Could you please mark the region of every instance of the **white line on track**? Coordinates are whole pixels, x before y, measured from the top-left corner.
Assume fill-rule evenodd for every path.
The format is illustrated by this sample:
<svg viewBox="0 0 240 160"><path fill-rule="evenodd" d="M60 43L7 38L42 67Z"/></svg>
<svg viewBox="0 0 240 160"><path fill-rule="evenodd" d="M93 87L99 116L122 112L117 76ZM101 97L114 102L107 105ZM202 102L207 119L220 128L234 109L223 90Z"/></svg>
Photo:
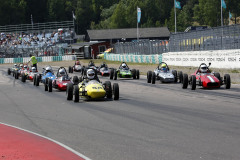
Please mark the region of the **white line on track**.
<svg viewBox="0 0 240 160"><path fill-rule="evenodd" d="M71 148L65 145L60 142L57 141L45 136L39 134L25 129L21 128L15 126L0 122L0 124L1 124L11 127L27 132L38 136L44 138L53 142L61 146L77 155L86 160L91 160L91 159L78 152Z"/></svg>

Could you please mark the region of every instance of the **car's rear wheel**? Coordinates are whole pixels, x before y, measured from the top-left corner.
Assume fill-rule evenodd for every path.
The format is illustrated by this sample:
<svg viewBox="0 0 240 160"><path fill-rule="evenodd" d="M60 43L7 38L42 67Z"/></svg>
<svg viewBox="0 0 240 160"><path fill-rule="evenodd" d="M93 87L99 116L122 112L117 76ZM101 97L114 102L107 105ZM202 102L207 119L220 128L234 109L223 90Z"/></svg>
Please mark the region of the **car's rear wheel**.
<svg viewBox="0 0 240 160"><path fill-rule="evenodd" d="M139 70L136 70L136 79L139 79L140 78L140 74Z"/></svg>
<svg viewBox="0 0 240 160"><path fill-rule="evenodd" d="M136 79L136 70L134 68L132 71L132 75L133 79Z"/></svg>
<svg viewBox="0 0 240 160"><path fill-rule="evenodd" d="M112 91L111 82L109 81L107 81L104 83L106 92L107 98L112 98Z"/></svg>
<svg viewBox="0 0 240 160"><path fill-rule="evenodd" d="M46 92L47 90L48 92L48 78L45 78L44 87Z"/></svg>
<svg viewBox="0 0 240 160"><path fill-rule="evenodd" d="M191 75L190 80L189 81L191 86L191 90L195 90L196 88L196 76L195 75Z"/></svg>
<svg viewBox="0 0 240 160"><path fill-rule="evenodd" d="M177 78L177 71L176 70L172 70L172 74L174 75L174 82L176 83L178 79Z"/></svg>
<svg viewBox="0 0 240 160"><path fill-rule="evenodd" d="M15 74L13 75L15 75L15 79L16 79L20 78L18 76L18 72L19 71L15 70Z"/></svg>
<svg viewBox="0 0 240 160"><path fill-rule="evenodd" d="M183 74L182 88L185 89L188 87L188 75L187 74Z"/></svg>
<svg viewBox="0 0 240 160"><path fill-rule="evenodd" d="M7 71L8 75L12 74L11 73L11 71L9 67Z"/></svg>
<svg viewBox="0 0 240 160"><path fill-rule="evenodd" d="M214 72L214 76L221 82L222 81L221 78L220 73L216 72L215 74Z"/></svg>
<svg viewBox="0 0 240 160"><path fill-rule="evenodd" d="M229 74L225 74L224 77L225 87L226 89L230 89L231 85L231 79Z"/></svg>
<svg viewBox="0 0 240 160"><path fill-rule="evenodd" d="M71 73L71 66L69 66L69 73Z"/></svg>
<svg viewBox="0 0 240 160"><path fill-rule="evenodd" d="M119 100L119 87L118 83L114 83L113 86L114 101L115 100Z"/></svg>
<svg viewBox="0 0 240 160"><path fill-rule="evenodd" d="M21 77L21 81L24 82L26 81L26 78L25 73L22 73ZM18 75L16 74L15 72L16 76Z"/></svg>
<svg viewBox="0 0 240 160"><path fill-rule="evenodd" d="M110 80L112 80L114 75L114 69L111 69L110 72Z"/></svg>
<svg viewBox="0 0 240 160"><path fill-rule="evenodd" d="M79 82L79 80L77 76L75 76L74 75L73 80L74 85L77 85Z"/></svg>
<svg viewBox="0 0 240 160"><path fill-rule="evenodd" d="M38 85L39 87L40 80L40 76L38 75L36 75L36 83L35 81L37 87Z"/></svg>
<svg viewBox="0 0 240 160"><path fill-rule="evenodd" d="M147 74L147 83L151 83L152 75L152 71L148 71Z"/></svg>
<svg viewBox="0 0 240 160"><path fill-rule="evenodd" d="M74 85L74 102L79 102L79 90L78 85Z"/></svg>
<svg viewBox="0 0 240 160"><path fill-rule="evenodd" d="M152 72L152 84L155 84L156 79L156 75L155 72Z"/></svg>
<svg viewBox="0 0 240 160"><path fill-rule="evenodd" d="M36 83L36 76L37 78L36 74L34 74L33 79L33 84L35 87Z"/></svg>
<svg viewBox="0 0 240 160"><path fill-rule="evenodd" d="M72 83L68 83L67 86L66 95L67 93L67 100L72 100L73 98L73 84Z"/></svg>
<svg viewBox="0 0 240 160"><path fill-rule="evenodd" d="M178 73L179 83L183 83L183 75L182 71L179 71Z"/></svg>
<svg viewBox="0 0 240 160"><path fill-rule="evenodd" d="M49 79L48 82L48 91L51 92L52 92L52 87L53 87L52 83L52 79Z"/></svg>
<svg viewBox="0 0 240 160"><path fill-rule="evenodd" d="M117 71L118 70L114 69L114 80L117 80Z"/></svg>

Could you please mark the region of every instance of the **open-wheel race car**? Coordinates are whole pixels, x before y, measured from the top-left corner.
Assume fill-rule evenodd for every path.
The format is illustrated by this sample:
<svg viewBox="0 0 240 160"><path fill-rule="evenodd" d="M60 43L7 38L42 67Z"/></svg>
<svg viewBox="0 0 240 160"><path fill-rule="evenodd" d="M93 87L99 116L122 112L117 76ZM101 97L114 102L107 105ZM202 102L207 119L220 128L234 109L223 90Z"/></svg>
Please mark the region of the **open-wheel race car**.
<svg viewBox="0 0 240 160"><path fill-rule="evenodd" d="M44 84L45 91L48 91L48 81L49 79L53 80L57 77L54 75L54 73L51 67L52 66L45 66L47 67L43 68L43 70L41 74L34 76L33 82L35 86L39 86L39 84L40 82Z"/></svg>
<svg viewBox="0 0 240 160"><path fill-rule="evenodd" d="M114 96L113 100L118 100L119 98L119 87L118 83L114 83L112 86L110 81L103 82L105 83L100 82L96 75L94 70L93 69L89 69L87 72L87 76L83 76L79 78L79 82L80 81L77 85L72 84L74 83L69 83L67 86L67 92L66 90L67 96L67 100L74 100L74 102L79 102L80 97L86 100L95 99L99 99L106 98L111 99L113 95Z"/></svg>
<svg viewBox="0 0 240 160"><path fill-rule="evenodd" d="M98 68L98 74L100 74L102 76L109 76L111 71L110 67L109 69L108 66L104 61Z"/></svg>
<svg viewBox="0 0 240 160"><path fill-rule="evenodd" d="M8 68L7 72L9 76L11 73L12 75L15 79L18 79L18 71L20 70L20 66L16 64L14 64L12 68Z"/></svg>
<svg viewBox="0 0 240 160"><path fill-rule="evenodd" d="M182 80L182 75L183 77L182 71L177 72L176 70L170 70L168 66L165 62L161 62L153 72L152 71L148 71L147 74L147 82L150 83L155 84L155 81L158 80L162 83L171 83L175 82L175 83L179 81L180 83Z"/></svg>
<svg viewBox="0 0 240 160"><path fill-rule="evenodd" d="M77 60L77 62L76 60L74 66L69 66L69 73L73 73L73 71L76 72L81 72L82 74L84 67L85 66L83 66L79 63L81 62Z"/></svg>
<svg viewBox="0 0 240 160"><path fill-rule="evenodd" d="M30 70L28 65L26 64L24 65L22 66L24 67L20 67L20 68L16 75L14 76L17 77L21 77L21 81L24 82L26 82L26 80L29 80L29 75L31 71Z"/></svg>
<svg viewBox="0 0 240 160"><path fill-rule="evenodd" d="M224 84L226 89L230 89L231 85L231 79L229 74L225 74L222 78L218 72L211 72L209 68L209 67L211 64L210 62L208 67L205 63L202 63L196 71L188 77L188 75L187 74L183 74L182 88L185 89L190 85L192 91L196 89L196 86L200 86L203 88L211 89L214 88L220 88Z"/></svg>
<svg viewBox="0 0 240 160"><path fill-rule="evenodd" d="M120 66L119 65L119 69L111 69L110 74L110 79L111 79L117 80L118 76L120 78L128 78L139 79L140 77L140 75L139 70L134 69L130 69L125 62L122 62Z"/></svg>
<svg viewBox="0 0 240 160"><path fill-rule="evenodd" d="M49 87L44 90L47 91L47 89L51 93L53 88L57 89L61 91L66 91L67 87L67 84L72 83L77 84L78 82L78 77L76 76L73 77L73 82L67 73L66 69L64 67L60 67L57 72L56 77L55 79L48 79L47 84L45 84L45 87Z"/></svg>

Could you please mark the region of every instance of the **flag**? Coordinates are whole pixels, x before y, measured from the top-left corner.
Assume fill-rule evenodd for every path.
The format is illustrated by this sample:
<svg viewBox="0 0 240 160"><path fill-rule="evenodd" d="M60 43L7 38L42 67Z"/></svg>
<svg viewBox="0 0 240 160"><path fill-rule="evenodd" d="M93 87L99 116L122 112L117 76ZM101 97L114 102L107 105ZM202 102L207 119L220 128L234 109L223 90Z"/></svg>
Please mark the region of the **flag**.
<svg viewBox="0 0 240 160"><path fill-rule="evenodd" d="M76 16L75 16L73 11L72 10L73 18L74 19L76 20Z"/></svg>
<svg viewBox="0 0 240 160"><path fill-rule="evenodd" d="M179 1L175 1L175 8L181 9L181 5Z"/></svg>
<svg viewBox="0 0 240 160"><path fill-rule="evenodd" d="M225 8L226 10L226 4L224 0L222 0L222 8Z"/></svg>
<svg viewBox="0 0 240 160"><path fill-rule="evenodd" d="M141 9L137 7L137 22L140 23L141 15Z"/></svg>
<svg viewBox="0 0 240 160"><path fill-rule="evenodd" d="M232 15L229 10L229 19L233 18L232 17Z"/></svg>

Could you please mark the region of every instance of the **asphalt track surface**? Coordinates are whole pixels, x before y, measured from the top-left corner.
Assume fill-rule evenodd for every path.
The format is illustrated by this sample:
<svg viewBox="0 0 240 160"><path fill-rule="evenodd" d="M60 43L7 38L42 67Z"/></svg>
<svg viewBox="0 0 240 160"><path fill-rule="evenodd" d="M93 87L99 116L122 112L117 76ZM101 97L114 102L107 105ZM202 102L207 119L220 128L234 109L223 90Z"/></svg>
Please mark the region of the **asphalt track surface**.
<svg viewBox="0 0 240 160"><path fill-rule="evenodd" d="M72 148L93 160L184 160L240 160L240 85L233 85L229 91L223 88L212 90L207 90L198 88L194 91L188 89L183 91L180 84L150 84L146 83L146 77L140 77L140 80L126 80L122 79L115 81L110 81L119 83L120 91L120 97L119 101L108 100L94 101L81 101L77 104L72 101L67 101L65 92L61 92L54 89L52 93L45 92L42 84L38 87L33 86L32 82L23 83L19 80L15 80L12 76L7 75L7 67L1 64L0 75L0 122L5 123L26 129L51 138L60 142ZM103 82L109 79L99 77ZM71 75L79 75L77 72Z"/></svg>

